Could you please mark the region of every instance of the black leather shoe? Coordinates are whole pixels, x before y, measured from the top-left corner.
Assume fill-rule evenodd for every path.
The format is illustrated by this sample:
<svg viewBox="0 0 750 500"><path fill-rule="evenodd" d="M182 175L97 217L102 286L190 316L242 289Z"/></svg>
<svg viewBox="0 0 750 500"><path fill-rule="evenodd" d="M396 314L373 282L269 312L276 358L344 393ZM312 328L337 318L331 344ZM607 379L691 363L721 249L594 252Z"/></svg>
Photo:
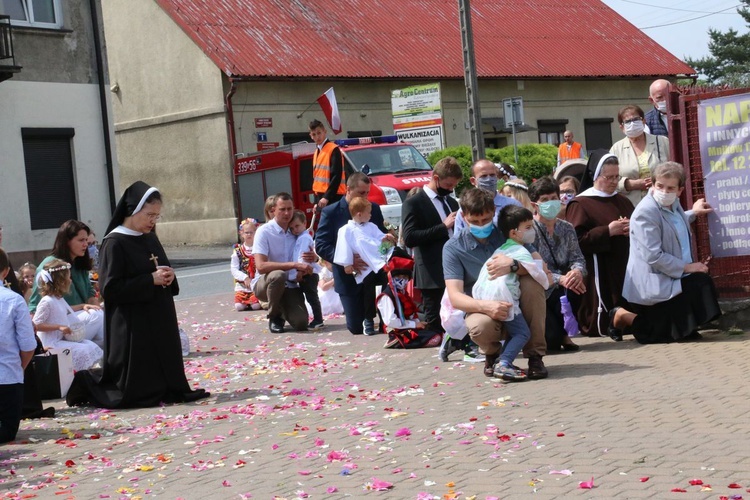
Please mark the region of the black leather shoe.
<svg viewBox="0 0 750 500"><path fill-rule="evenodd" d="M273 333L284 333L284 320L281 318L270 318L269 321L269 330Z"/></svg>
<svg viewBox="0 0 750 500"><path fill-rule="evenodd" d="M544 365L542 360L542 356L534 355L529 357L527 375L527 379L543 379L548 377L548 371Z"/></svg>
<svg viewBox="0 0 750 500"><path fill-rule="evenodd" d="M622 331L614 326L614 320L616 312L622 308L620 307L613 307L609 312L609 320L608 333L609 337L613 339L614 341L618 342L623 340Z"/></svg>

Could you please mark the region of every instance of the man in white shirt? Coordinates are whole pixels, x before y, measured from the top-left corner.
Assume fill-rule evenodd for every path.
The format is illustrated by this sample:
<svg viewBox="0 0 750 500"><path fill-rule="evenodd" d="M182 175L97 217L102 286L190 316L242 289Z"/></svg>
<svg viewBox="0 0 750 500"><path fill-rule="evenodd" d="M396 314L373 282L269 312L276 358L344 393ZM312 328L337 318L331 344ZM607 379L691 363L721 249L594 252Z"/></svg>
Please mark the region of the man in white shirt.
<svg viewBox="0 0 750 500"><path fill-rule="evenodd" d="M256 270L260 276L253 286L254 293L258 299L269 303L268 315L269 321L269 328L272 333L283 333L285 320L297 331L307 331L308 317L303 294L297 284L288 281L287 272L295 268L299 277L312 272L311 262L316 258L313 251L304 257L305 262L295 262L293 256L296 238L289 228L294 210L291 194L281 192L274 196L274 219L263 225L257 230L253 246Z"/></svg>

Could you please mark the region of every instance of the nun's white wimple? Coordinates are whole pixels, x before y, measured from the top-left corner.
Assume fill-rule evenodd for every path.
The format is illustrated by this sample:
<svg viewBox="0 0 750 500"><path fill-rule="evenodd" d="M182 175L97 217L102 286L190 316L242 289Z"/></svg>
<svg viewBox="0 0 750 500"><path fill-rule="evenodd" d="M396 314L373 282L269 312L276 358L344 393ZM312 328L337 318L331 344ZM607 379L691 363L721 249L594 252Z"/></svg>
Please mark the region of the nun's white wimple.
<svg viewBox="0 0 750 500"><path fill-rule="evenodd" d="M131 215L134 215L140 211L145 203L147 198L153 193L159 191L158 188L154 187L150 187L145 193Z"/></svg>
<svg viewBox="0 0 750 500"><path fill-rule="evenodd" d="M613 157L618 158L613 154L609 153L602 156L597 165L593 178L593 180L596 180L599 176L601 172L602 168L603 165L606 160Z"/></svg>

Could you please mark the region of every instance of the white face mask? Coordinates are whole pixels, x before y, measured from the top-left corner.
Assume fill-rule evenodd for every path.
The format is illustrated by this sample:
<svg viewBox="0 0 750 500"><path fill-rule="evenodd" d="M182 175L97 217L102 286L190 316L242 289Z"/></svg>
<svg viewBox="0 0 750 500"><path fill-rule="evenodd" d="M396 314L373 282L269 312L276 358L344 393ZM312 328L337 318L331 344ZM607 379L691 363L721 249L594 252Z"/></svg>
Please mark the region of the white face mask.
<svg viewBox="0 0 750 500"><path fill-rule="evenodd" d="M657 202L661 205L667 207L671 207L677 199L677 193L674 192L670 193L665 192L652 188L652 195Z"/></svg>
<svg viewBox="0 0 750 500"><path fill-rule="evenodd" d="M657 101L655 106L658 111L663 114L667 114L667 105L666 101Z"/></svg>
<svg viewBox="0 0 750 500"><path fill-rule="evenodd" d="M626 136L630 138L634 138L638 137L644 133L645 126L642 120L638 120L630 123L624 123L624 131Z"/></svg>
<svg viewBox="0 0 750 500"><path fill-rule="evenodd" d="M531 228L521 233L520 238L523 244L533 244L536 238L536 234L535 229Z"/></svg>

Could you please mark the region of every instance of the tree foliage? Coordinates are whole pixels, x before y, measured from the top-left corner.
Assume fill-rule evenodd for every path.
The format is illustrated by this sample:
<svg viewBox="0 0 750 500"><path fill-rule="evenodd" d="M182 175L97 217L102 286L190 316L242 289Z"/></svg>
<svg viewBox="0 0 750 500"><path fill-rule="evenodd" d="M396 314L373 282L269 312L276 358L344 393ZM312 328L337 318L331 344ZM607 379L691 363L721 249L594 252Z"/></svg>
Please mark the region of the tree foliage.
<svg viewBox="0 0 750 500"><path fill-rule="evenodd" d="M547 144L523 144L518 146L519 163L515 162L513 147L509 146L499 149L486 149L485 154L486 158L496 163L502 162L515 166L516 174L530 184L534 180L552 173L556 165L557 153L557 147ZM429 163L434 166L443 157L450 156L455 157L463 170L463 176L455 191L459 195L470 183L472 159L471 148L466 144L432 152L427 158Z"/></svg>
<svg viewBox="0 0 750 500"><path fill-rule="evenodd" d="M710 39L708 47L711 55L698 59L687 58L686 62L700 73L706 76L708 84L721 85L729 85L738 87L750 86L750 32L741 34L736 30L730 29L724 33L710 28L708 32ZM736 10L742 17L750 29L750 0L739 0L743 6Z"/></svg>

